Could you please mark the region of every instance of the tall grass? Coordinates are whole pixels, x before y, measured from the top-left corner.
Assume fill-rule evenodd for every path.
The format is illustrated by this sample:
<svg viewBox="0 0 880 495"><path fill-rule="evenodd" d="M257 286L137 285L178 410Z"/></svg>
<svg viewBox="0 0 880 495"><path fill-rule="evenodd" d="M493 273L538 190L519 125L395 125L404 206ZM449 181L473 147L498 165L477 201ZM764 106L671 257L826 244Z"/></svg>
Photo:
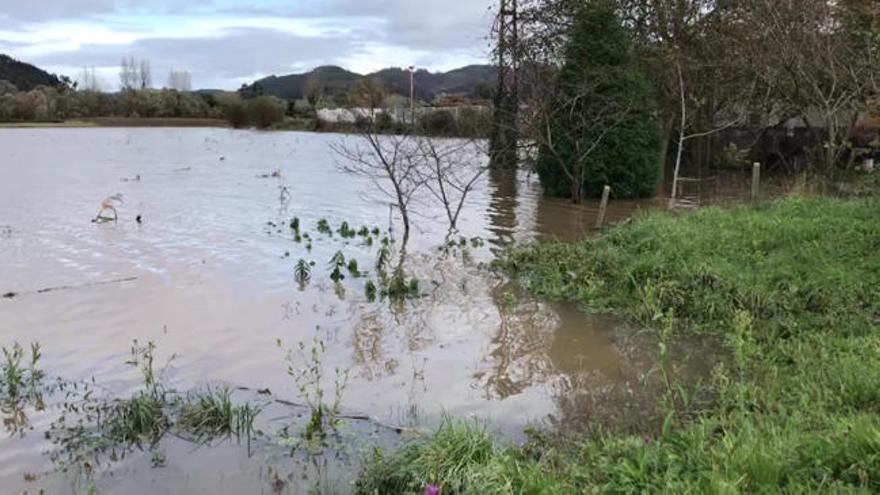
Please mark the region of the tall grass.
<svg viewBox="0 0 880 495"><path fill-rule="evenodd" d="M657 405L671 413L659 437L630 436L609 431L575 439L537 437L523 449L489 448L454 470L430 469L455 451L448 443L467 445L484 437L484 433L460 428L454 436L445 430L390 457L374 455L364 472L359 487L362 493L420 492L419 485L428 482L447 488L441 493L731 493L880 492L880 282L880 201L791 198L758 207L702 210L686 216L653 213L598 238L573 244L549 243L514 252L501 265L532 290L550 298L577 301L587 311L614 311L659 332L661 344L699 332L722 336L731 358L717 364L708 380L715 402L695 415L676 415L674 400Z"/></svg>

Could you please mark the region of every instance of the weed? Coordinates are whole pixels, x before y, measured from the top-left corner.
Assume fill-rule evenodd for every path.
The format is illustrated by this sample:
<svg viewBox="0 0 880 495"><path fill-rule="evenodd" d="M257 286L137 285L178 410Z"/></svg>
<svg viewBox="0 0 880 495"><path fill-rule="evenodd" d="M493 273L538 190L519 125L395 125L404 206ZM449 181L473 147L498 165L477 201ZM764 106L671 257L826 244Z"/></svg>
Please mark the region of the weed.
<svg viewBox="0 0 880 495"><path fill-rule="evenodd" d="M326 219L323 218L318 221L317 226L317 232L327 235L332 235L332 230L329 223Z"/></svg>
<svg viewBox="0 0 880 495"><path fill-rule="evenodd" d="M299 259L295 266L294 273L296 279L301 285L305 285L311 278L311 265L303 259Z"/></svg>
<svg viewBox="0 0 880 495"><path fill-rule="evenodd" d="M330 277L334 282L338 283L342 281L346 276L342 273L342 269L346 266L346 262L345 257L342 251L337 251L330 260L329 264L331 268L331 273Z"/></svg>
<svg viewBox="0 0 880 495"><path fill-rule="evenodd" d="M358 263L356 259L353 258L348 261L347 267L349 272L354 278L358 278L362 275L359 269Z"/></svg>
<svg viewBox="0 0 880 495"><path fill-rule="evenodd" d="M347 221L343 221L340 226L338 230L339 235L343 238L354 238L358 233L350 227Z"/></svg>
<svg viewBox="0 0 880 495"><path fill-rule="evenodd" d="M261 412L261 408L248 403L237 405L232 401L231 392L228 387L209 389L189 394L181 407L177 425L178 429L190 433L198 443L207 443L214 439L235 437L239 442L244 437L249 443L255 432L254 421Z"/></svg>
<svg viewBox="0 0 880 495"><path fill-rule="evenodd" d="M386 273L387 268L391 260L391 251L388 246L384 246L379 249L377 256L376 267L377 272L380 276L384 278Z"/></svg>
<svg viewBox="0 0 880 495"><path fill-rule="evenodd" d="M372 280L368 280L365 285L365 294L369 302L373 302L376 300L378 291L376 284Z"/></svg>
<svg viewBox="0 0 880 495"><path fill-rule="evenodd" d="M398 301L406 299L415 298L420 296L418 279L414 277L410 279L407 277L405 271L401 268L397 268L390 279L384 285L382 289L382 296L394 300Z"/></svg>
<svg viewBox="0 0 880 495"><path fill-rule="evenodd" d="M158 449L151 450L151 464L153 468L161 468L166 466L167 462L167 458L164 452Z"/></svg>
<svg viewBox="0 0 880 495"><path fill-rule="evenodd" d="M298 217L294 217L291 221L290 223L290 227L292 230L298 234L300 230L300 221Z"/></svg>
<svg viewBox="0 0 880 495"><path fill-rule="evenodd" d="M370 234L368 227L364 226L359 230L358 229L357 235L361 237L368 237Z"/></svg>
<svg viewBox="0 0 880 495"><path fill-rule="evenodd" d="M322 360L326 349L323 340L316 337L308 348L302 341L298 345L296 351L288 350L286 355L287 371L288 376L293 379L299 398L308 405L310 412L309 421L302 432L302 437L309 445L322 445L328 434L336 430L338 426L338 416L349 375L347 370L335 369L334 389L332 402L328 403L325 397L326 393L323 385L324 371Z"/></svg>

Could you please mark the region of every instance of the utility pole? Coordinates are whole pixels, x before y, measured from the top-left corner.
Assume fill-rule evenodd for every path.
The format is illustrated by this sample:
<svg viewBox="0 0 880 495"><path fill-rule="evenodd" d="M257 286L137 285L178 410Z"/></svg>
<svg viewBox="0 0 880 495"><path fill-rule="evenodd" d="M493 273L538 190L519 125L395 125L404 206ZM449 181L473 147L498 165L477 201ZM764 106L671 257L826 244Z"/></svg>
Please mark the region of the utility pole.
<svg viewBox="0 0 880 495"><path fill-rule="evenodd" d="M496 19L495 32L497 37L496 54L497 84L494 101L493 127L490 142L490 155L492 168L516 168L518 159L519 123L519 68L518 0L499 0L500 8Z"/></svg>

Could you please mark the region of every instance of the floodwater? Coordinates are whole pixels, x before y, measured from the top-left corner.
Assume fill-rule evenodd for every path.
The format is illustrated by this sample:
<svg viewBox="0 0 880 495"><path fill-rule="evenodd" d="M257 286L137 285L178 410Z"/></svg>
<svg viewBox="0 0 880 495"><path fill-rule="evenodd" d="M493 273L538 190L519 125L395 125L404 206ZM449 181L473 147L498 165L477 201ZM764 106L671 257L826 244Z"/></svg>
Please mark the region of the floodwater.
<svg viewBox="0 0 880 495"><path fill-rule="evenodd" d="M573 306L537 301L485 267L508 243L550 238L573 239L591 231L596 210L541 198L536 176L488 174L472 194L460 219L460 236L486 240L445 254L439 251L447 233L443 211L425 195L416 203L406 267L419 278L422 297L401 304L366 300L363 278L346 278L338 288L329 278L328 260L338 251L358 260L362 270L373 268L378 246L316 233L318 220L389 230L389 201L369 180L343 173L328 145L348 137L301 133L263 133L214 129L42 129L0 131L0 293L15 292L17 297L0 299L0 344L41 342L44 368L50 377L94 381L122 396L138 385L138 374L125 364L133 340L156 342L161 361L174 357L165 374L169 385L183 391L215 382L273 392L273 396L297 402L297 391L286 372L283 348L320 338L327 345L322 360L330 380L334 367L350 371L342 403L344 412L371 416L378 424L434 428L444 416L485 419L499 435L515 439L528 423L544 424L586 418L591 421L630 421L644 413L631 397L651 363L652 348L637 345L636 332L610 317L584 315ZM270 448L249 458L238 445L211 448L170 445L166 468L152 469L146 453L97 475L99 489L112 493L211 493L272 492L272 468L289 474L284 456ZM0 438L0 485L14 491L72 491L70 476L54 474L46 452L53 446L41 437L52 416L44 412L31 418L34 430L23 437ZM121 192L118 223L92 224L102 198ZM653 205L649 202L612 202L608 220L621 220ZM315 262L310 283L301 288L293 276L299 258ZM313 239L311 250L294 241L288 223L295 216ZM351 427L392 446L395 436L363 425ZM290 493L306 492L304 482L287 484ZM277 411L265 429L279 422Z"/></svg>

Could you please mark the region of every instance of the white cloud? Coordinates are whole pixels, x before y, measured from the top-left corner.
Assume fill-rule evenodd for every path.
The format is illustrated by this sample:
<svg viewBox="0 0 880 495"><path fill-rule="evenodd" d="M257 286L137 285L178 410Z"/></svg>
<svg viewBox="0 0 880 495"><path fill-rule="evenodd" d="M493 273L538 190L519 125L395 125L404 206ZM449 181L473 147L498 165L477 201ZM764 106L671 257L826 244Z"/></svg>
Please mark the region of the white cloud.
<svg viewBox="0 0 880 495"><path fill-rule="evenodd" d="M434 71L487 61L485 36L491 23L490 0L253 0L249 1L223 0L43 0L38 7L20 0L0 0L0 19L8 19L0 25L0 50L51 71L75 76L80 67L97 67L106 80L123 56L132 55L151 59L157 81L165 78L157 72L181 67L193 72L195 86L234 88L259 76L305 70L318 65L335 64L363 73L391 66L417 65Z"/></svg>

